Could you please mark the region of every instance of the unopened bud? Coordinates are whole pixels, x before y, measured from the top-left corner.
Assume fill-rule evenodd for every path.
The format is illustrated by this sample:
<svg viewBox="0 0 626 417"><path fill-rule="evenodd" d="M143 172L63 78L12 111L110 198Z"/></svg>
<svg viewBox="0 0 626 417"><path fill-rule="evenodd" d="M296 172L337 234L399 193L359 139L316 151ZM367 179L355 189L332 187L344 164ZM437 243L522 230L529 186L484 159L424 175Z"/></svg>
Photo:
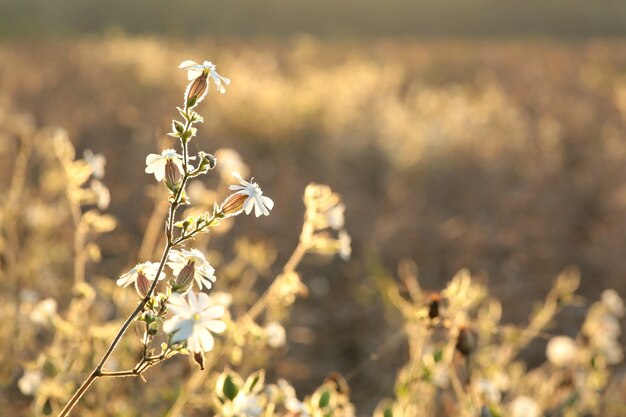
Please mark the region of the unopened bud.
<svg viewBox="0 0 626 417"><path fill-rule="evenodd" d="M191 108L198 104L198 103L202 101L207 91L208 83L208 74L204 73L190 83L188 87L186 92L185 97L187 108Z"/></svg>
<svg viewBox="0 0 626 417"><path fill-rule="evenodd" d="M201 352L195 352L193 356L195 362L199 365L200 369L200 370L204 370L204 354Z"/></svg>
<svg viewBox="0 0 626 417"><path fill-rule="evenodd" d="M428 315L430 319L434 319L440 316L441 302L441 298L440 294L436 293L433 293L429 295L429 300Z"/></svg>
<svg viewBox="0 0 626 417"><path fill-rule="evenodd" d="M206 171L211 170L215 168L217 164L217 159L212 154L208 154L203 152L200 152L199 154L200 162L201 160L199 169L202 171Z"/></svg>
<svg viewBox="0 0 626 417"><path fill-rule="evenodd" d="M136 284L136 289L141 297L145 297L148 293L149 290L151 286L151 281L145 276L143 272L139 272L137 277Z"/></svg>
<svg viewBox="0 0 626 417"><path fill-rule="evenodd" d="M244 203L249 197L248 195L241 193L236 193L230 195L222 204L220 208L220 212L226 216L234 216L240 213L243 209Z"/></svg>
<svg viewBox="0 0 626 417"><path fill-rule="evenodd" d="M180 169L171 159L167 161L165 169L165 182L167 187L173 192L177 191L179 185L182 179Z"/></svg>
<svg viewBox="0 0 626 417"><path fill-rule="evenodd" d="M469 356L477 347L477 336L476 332L468 328L463 327L459 329L459 333L456 345L456 349L465 356Z"/></svg>
<svg viewBox="0 0 626 417"><path fill-rule="evenodd" d="M190 287L195 273L194 261L190 261L179 273L176 279L173 288L175 292L185 293Z"/></svg>

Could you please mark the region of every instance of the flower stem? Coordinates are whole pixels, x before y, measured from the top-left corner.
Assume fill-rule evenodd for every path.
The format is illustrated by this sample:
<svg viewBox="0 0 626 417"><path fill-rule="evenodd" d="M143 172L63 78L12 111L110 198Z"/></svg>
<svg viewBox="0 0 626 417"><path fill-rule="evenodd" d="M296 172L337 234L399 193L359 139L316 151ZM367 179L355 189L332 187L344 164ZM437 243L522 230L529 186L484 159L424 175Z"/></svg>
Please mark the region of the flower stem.
<svg viewBox="0 0 626 417"><path fill-rule="evenodd" d="M113 376L111 372L103 371L103 367L138 314L142 312L144 307L152 295L158 282L158 278L163 271L166 262L170 251L174 245L173 232L175 215L181 199L186 183L189 178L188 165L188 149L186 140L181 140L182 146L184 175L180 186L170 205L169 213L166 225L166 242L156 275L146 295L137 306L133 312L128 316L106 351L94 369L74 394L57 417L67 417L76 404L84 395L90 386L96 378L106 376ZM139 375L153 364L148 364L148 366L134 370L137 375ZM191 128L191 122L188 120L185 130ZM128 376L131 374L125 373L118 376ZM181 239L177 239L176 244L181 243Z"/></svg>

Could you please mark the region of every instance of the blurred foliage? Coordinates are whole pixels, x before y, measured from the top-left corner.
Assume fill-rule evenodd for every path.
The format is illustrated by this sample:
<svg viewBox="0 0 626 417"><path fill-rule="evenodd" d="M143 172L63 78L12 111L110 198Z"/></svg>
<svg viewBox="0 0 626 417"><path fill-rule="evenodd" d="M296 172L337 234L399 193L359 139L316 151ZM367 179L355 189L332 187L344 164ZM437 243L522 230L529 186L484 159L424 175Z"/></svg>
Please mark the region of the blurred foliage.
<svg viewBox="0 0 626 417"><path fill-rule="evenodd" d="M438 289L462 267L468 267L479 282L489 282L490 292L504 304L502 322L520 322L527 316L533 302L549 292L551 279L571 264L581 269L580 293L591 300L599 299L603 288L612 287L624 295L626 203L626 45L618 41L561 42L387 41L324 43L309 37L250 41L204 38L184 43L153 38L129 38L112 32L104 37L74 41L4 43L0 49L0 80L1 91L20 109L32 112L31 125L64 125L81 154L86 147L106 155L112 214L118 219L119 228L98 238L102 262L87 268L88 277L106 276L105 285L135 259L152 208L150 197L156 196L148 175L138 176L146 155L163 143L172 116L171 103L180 101L183 84L172 66L184 59L210 57L232 81L226 100L211 100L202 136L203 149L236 148L264 182L264 191L277 202L272 216L258 225L244 219L231 227L258 243L267 235L280 266L296 243L302 215L301 194L308 181L327 183L344 196L348 228L353 236L353 261L327 268L313 268L329 261L314 257L302 265L310 298L297 302L286 326L291 345L285 355L268 366L268 378L287 377L299 392L312 392L333 368L349 374L405 323L392 312L382 313L377 284L365 278L381 265L394 265L403 258L415 259L420 268L420 282L425 288ZM404 347L396 342L387 353L362 368L350 379L353 400L360 410L373 409L382 395L392 396L395 373L410 357ZM550 323L550 332L575 336L585 320L582 305L573 305ZM43 297L55 297L65 311L69 294L53 280L31 281ZM69 277L68 247L49 244L44 250L63 252L47 260ZM522 351L530 367L544 363L544 342L539 339ZM211 241L210 250L220 254L237 253L231 233ZM196 187L200 195L220 187L216 178ZM72 240L67 228L47 238ZM12 167L15 155L3 153L2 163Z"/></svg>
<svg viewBox="0 0 626 417"><path fill-rule="evenodd" d="M172 36L185 36L207 34L257 36L307 33L319 36L346 36L365 37L372 36L451 35L478 36L544 34L567 36L618 35L626 33L626 6L621 0L525 0L450 0L439 2L420 0L344 0L340 2L328 0L265 0L236 0L225 2L214 2L195 0L184 0L173 2L165 0L135 0L131 2L118 0L90 4L80 0L60 0L53 3L45 0L1 0L0 5L0 36L13 38L47 35L72 35L84 33L99 33L116 28L132 34L164 34Z"/></svg>

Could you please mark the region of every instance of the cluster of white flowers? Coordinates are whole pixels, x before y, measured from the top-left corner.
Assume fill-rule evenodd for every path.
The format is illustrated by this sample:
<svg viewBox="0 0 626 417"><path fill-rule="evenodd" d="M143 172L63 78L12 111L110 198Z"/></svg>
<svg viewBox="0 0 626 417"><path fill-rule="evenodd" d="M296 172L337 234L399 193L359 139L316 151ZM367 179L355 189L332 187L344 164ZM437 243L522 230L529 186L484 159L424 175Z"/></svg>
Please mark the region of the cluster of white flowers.
<svg viewBox="0 0 626 417"><path fill-rule="evenodd" d="M203 253L196 249L172 248L163 265L151 262L140 263L119 278L117 284L125 287L134 284L140 296L147 300L152 294L151 290L156 286L155 279L163 280L167 274L164 270L165 264L171 269L174 279L169 281L169 291L160 295L171 317L163 322L163 331L169 335L171 344L183 344L191 352L198 353L210 351L214 345L213 333L223 333L227 326L221 319L231 300L217 294L210 296L199 291L211 289L216 280L215 270L206 259ZM202 121L202 117L192 110L202 100L208 89L208 79L212 80L220 93L224 94L230 80L217 73L215 65L207 60L200 64L190 60L180 63L179 68L187 71L189 83L185 96L185 107L179 110L186 123L173 120L171 136L181 138L182 154L173 149L165 149L160 154L152 153L147 156L145 172L153 175L157 181L164 182L171 193L170 197L174 204L189 203L188 197L184 192L187 179L207 172L215 167L216 160L214 156L200 152L197 157L189 156L186 144L198 131L191 125ZM212 218L218 220L245 212L250 215L254 209L255 216L269 215L274 205L273 200L264 195L259 185L251 180L246 182L238 172L231 173L240 183L229 187L233 193L220 205L216 205ZM270 326L271 343L276 346L284 344L284 329ZM89 154L85 157L94 165L93 170L96 175L101 171L102 161L95 155ZM199 223L195 218L194 233L213 224L208 217L199 217L204 223ZM184 228L180 238L174 247L187 238ZM199 161L196 169L188 161ZM242 404L249 404L247 400L241 399ZM173 240L170 232L168 239Z"/></svg>

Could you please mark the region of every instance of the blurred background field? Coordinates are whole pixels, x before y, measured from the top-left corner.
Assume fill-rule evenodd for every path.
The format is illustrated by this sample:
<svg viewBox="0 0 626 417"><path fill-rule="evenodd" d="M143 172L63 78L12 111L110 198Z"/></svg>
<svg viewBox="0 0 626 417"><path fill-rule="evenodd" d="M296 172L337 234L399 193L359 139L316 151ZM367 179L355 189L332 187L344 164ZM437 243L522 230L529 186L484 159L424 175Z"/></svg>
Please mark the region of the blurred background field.
<svg viewBox="0 0 626 417"><path fill-rule="evenodd" d="M271 216L260 221L240 218L229 233L210 242L209 253L222 251L227 258L237 236L247 234L254 241L266 240L276 248L279 266L296 244L303 213L302 191L308 182L328 184L345 198L347 228L353 239L352 259L347 262L307 257L302 272L311 294L296 303L286 327L290 347L275 357L269 369L273 376L289 378L299 390L311 390L332 370L350 373L396 333L400 321L386 309L372 276L384 268L393 274L401 259L415 260L423 287L438 291L460 268L467 267L504 303L504 321L521 322L550 288L553 278L570 265L581 269L581 292L589 301L578 308L568 308L549 331L574 335L584 317L584 310L607 287L626 295L626 44L619 36L626 33L626 7L622 1L529 2L455 1L445 6L415 2L314 2L269 2L267 7L251 1L210 6L189 0L180 5L112 2L93 7L79 1L50 2L31 0L0 4L0 94L3 108L29 114L36 126L63 126L80 154L87 148L105 155L107 162L104 183L112 190L109 212L119 220L118 229L101 237L102 263L88 267L87 276L115 278L135 261L153 203L152 178L143 173L145 156L172 143L165 135L186 82L176 65L184 59L211 59L233 82L224 97L212 90L203 104L205 121L198 139L201 149L236 148L277 205ZM395 343L379 360L370 362L350 380L353 401L364 413L372 410L380 399L391 394L396 372L406 353L402 343ZM22 285L59 301L59 311L68 301L67 280L33 277ZM524 353L530 365L544 360L545 341L534 344ZM14 160L9 142L0 139L2 165L10 168ZM4 188L9 179L0 174Z"/></svg>

